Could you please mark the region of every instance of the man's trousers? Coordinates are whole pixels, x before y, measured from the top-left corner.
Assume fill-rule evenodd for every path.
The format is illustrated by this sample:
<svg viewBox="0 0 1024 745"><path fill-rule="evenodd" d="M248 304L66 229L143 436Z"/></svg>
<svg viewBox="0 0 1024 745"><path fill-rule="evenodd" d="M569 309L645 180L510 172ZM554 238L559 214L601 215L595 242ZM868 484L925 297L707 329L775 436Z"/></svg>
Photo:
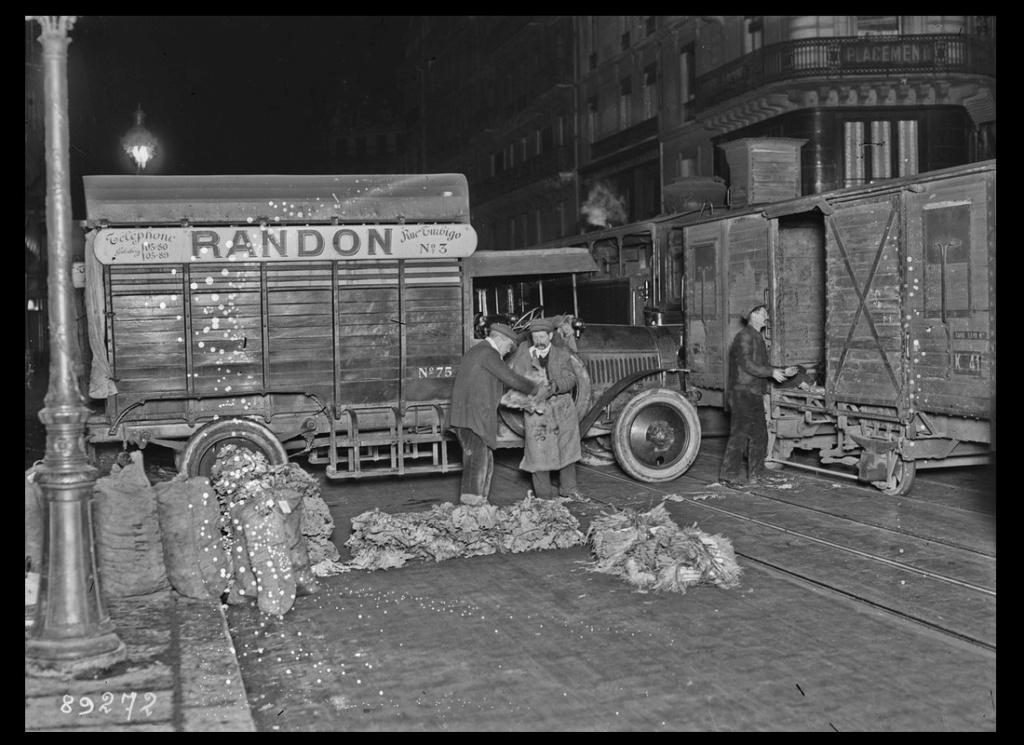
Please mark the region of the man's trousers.
<svg viewBox="0 0 1024 745"><path fill-rule="evenodd" d="M453 427L463 450L463 468L461 480L461 491L460 498L464 503L471 504L480 500L486 501L488 498L493 474L494 460L493 451L482 438L470 429L461 427Z"/></svg>
<svg viewBox="0 0 1024 745"><path fill-rule="evenodd" d="M765 463L768 439L763 394L741 389L733 389L730 394L730 434L725 450L720 473L720 480L724 480L741 483L745 481L742 472L744 455L748 459L747 467L750 480L758 479L766 473Z"/></svg>

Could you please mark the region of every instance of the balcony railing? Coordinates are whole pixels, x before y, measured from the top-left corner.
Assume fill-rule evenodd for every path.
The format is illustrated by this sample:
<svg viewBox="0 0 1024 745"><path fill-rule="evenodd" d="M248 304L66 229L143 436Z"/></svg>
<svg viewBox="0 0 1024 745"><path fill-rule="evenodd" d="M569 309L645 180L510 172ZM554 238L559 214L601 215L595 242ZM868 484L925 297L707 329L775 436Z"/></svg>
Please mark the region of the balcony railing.
<svg viewBox="0 0 1024 745"><path fill-rule="evenodd" d="M654 116L633 126L593 143L591 147L591 159L596 160L658 135L658 117Z"/></svg>
<svg viewBox="0 0 1024 745"><path fill-rule="evenodd" d="M775 82L814 77L837 79L868 74L899 78L911 74L940 74L959 73L996 77L996 44L993 38L967 35L907 35L886 37L837 37L788 41L764 47L696 79L696 109L702 110L744 93Z"/></svg>
<svg viewBox="0 0 1024 745"><path fill-rule="evenodd" d="M484 202L498 196L547 177L556 176L561 172L574 170L571 148L564 146L559 146L534 156L474 185L475 201Z"/></svg>

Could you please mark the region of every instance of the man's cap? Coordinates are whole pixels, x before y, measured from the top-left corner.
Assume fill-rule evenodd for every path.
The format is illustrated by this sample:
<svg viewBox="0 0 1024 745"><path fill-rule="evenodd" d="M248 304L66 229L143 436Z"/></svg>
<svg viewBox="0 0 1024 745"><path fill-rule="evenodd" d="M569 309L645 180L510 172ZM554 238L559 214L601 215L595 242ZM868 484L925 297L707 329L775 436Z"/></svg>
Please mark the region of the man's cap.
<svg viewBox="0 0 1024 745"><path fill-rule="evenodd" d="M554 332L554 324L552 320L548 318L539 318L532 321L529 328L530 332L543 331L550 333Z"/></svg>
<svg viewBox="0 0 1024 745"><path fill-rule="evenodd" d="M508 325L500 323L494 323L490 325L490 332L497 332L509 338L514 342L518 342L519 338L516 332L511 329Z"/></svg>

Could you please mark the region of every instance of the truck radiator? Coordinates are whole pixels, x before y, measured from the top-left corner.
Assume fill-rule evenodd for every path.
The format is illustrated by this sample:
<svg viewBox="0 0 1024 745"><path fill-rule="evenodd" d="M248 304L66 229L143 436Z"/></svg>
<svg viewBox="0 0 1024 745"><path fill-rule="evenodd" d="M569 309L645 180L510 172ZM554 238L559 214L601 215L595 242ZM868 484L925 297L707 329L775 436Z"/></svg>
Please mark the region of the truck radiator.
<svg viewBox="0 0 1024 745"><path fill-rule="evenodd" d="M605 388L627 376L642 370L660 368L660 357L656 354L618 353L606 354L588 355L586 361L587 370L595 390L599 391Z"/></svg>

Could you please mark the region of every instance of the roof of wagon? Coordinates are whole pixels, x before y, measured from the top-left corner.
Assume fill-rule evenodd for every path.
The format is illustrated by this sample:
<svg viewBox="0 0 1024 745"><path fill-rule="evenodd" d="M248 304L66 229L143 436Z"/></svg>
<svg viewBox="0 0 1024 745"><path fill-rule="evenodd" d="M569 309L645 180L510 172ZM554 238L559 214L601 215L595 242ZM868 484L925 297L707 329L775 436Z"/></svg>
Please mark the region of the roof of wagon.
<svg viewBox="0 0 1024 745"><path fill-rule="evenodd" d="M347 175L225 175L189 176L84 176L87 225L165 225L264 222L271 224L414 222L470 222L467 178L461 174Z"/></svg>

